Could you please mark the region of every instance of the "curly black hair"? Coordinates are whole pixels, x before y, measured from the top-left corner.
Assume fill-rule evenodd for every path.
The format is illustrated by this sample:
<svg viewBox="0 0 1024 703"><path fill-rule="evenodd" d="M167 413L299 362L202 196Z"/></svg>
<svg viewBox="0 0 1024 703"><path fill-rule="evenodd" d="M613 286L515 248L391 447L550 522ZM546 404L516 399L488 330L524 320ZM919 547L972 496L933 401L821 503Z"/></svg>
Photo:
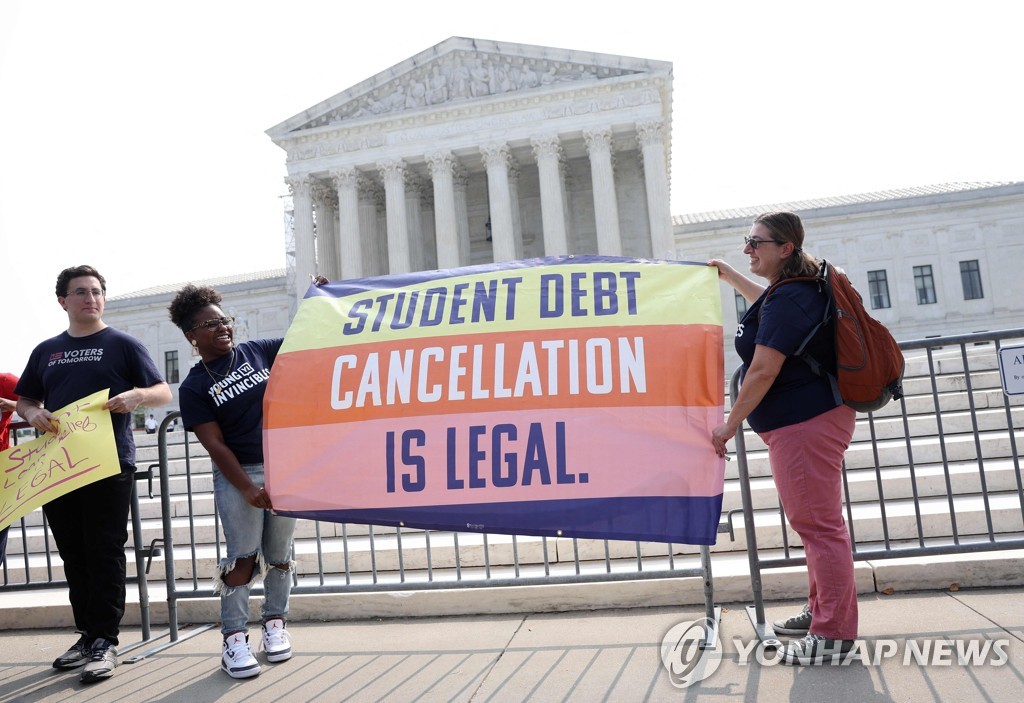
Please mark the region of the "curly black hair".
<svg viewBox="0 0 1024 703"><path fill-rule="evenodd" d="M222 300L221 294L214 289L206 286L198 287L188 283L175 296L168 308L171 321L185 333L192 328L195 315L202 309L211 305L219 305Z"/></svg>

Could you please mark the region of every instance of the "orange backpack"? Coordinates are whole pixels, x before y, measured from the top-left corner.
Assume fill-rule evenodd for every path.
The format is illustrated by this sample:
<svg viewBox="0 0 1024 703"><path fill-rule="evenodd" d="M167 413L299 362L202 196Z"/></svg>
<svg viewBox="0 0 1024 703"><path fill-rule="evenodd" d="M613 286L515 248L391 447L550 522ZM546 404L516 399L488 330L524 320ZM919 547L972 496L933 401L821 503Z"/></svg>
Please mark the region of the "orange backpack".
<svg viewBox="0 0 1024 703"><path fill-rule="evenodd" d="M896 340L884 325L870 316L865 309L861 297L845 275L823 259L817 276L787 278L774 284L769 289L765 299L779 286L796 281L816 282L829 298L822 321L816 325L802 342L794 355L804 360L815 374L828 376L837 399L861 412L871 412L879 409L892 400L903 397L902 378L905 367L905 360ZM807 345L818 331L834 320L837 375L832 374L806 352Z"/></svg>

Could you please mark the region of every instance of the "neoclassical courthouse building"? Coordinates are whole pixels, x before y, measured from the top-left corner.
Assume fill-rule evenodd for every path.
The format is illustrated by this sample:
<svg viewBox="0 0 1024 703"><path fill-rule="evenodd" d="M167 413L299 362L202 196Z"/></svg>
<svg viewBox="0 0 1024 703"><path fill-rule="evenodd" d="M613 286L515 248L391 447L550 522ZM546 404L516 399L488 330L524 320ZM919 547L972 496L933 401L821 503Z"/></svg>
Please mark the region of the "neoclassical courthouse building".
<svg viewBox="0 0 1024 703"><path fill-rule="evenodd" d="M283 336L313 272L334 280L573 253L699 261L719 257L745 270L742 240L756 214L780 208L799 212L809 233L808 250L845 268L873 312L900 340L1021 326L1024 279L1016 268L1024 258L1024 183L958 183L673 216L669 208L672 65L666 62L456 37L449 39L299 113L266 132L286 153L288 199L283 268L200 281L223 292L226 312L236 317L236 339ZM175 389L193 362L187 342L167 318L166 307L183 280L109 299L105 321L143 340ZM730 331L745 305L723 284L724 325ZM737 361L727 332L727 376Z"/></svg>

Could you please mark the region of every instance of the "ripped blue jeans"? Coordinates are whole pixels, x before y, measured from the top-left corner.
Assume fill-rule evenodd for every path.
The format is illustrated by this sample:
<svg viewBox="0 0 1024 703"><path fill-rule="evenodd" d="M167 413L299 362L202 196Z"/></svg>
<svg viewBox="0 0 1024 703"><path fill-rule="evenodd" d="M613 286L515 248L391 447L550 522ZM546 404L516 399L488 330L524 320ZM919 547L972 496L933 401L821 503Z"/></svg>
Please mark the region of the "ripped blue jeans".
<svg viewBox="0 0 1024 703"><path fill-rule="evenodd" d="M249 595L252 587L262 575L265 595L262 610L263 620L279 617L286 618L294 565L291 559L291 547L295 524L294 518L280 516L250 505L239 490L232 485L214 464L215 500L226 542L226 557L219 562L214 592L221 594L221 631L225 636L246 630L249 618ZM224 577L234 569L238 558L256 556L252 578L246 585L230 586L224 583ZM256 486L264 486L263 464L243 464L242 467ZM274 565L287 565L287 571Z"/></svg>

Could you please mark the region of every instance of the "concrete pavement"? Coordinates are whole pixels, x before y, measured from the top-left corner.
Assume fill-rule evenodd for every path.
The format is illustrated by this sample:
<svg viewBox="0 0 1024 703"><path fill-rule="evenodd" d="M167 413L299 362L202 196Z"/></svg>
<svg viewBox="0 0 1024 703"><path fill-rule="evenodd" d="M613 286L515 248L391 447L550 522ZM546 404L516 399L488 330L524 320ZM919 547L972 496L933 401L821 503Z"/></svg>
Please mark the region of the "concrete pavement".
<svg viewBox="0 0 1024 703"><path fill-rule="evenodd" d="M569 701L738 701L954 701L970 700L1019 701L1024 695L1024 587L861 596L860 619L868 663L850 662L841 666L793 667L776 663L776 654L753 646L753 631L742 604L723 605L719 650L701 658L710 675L684 689L674 686L660 656L663 639L672 627L703 617L702 606L638 608L578 612L290 623L296 655L288 662L264 665L261 677L235 681L219 670L220 633L215 627L138 662L119 666L110 680L86 686L78 681L79 670L61 673L49 665L75 638L66 630L13 630L2 634L5 664L0 669L0 702L102 701L203 703L210 701ZM792 614L801 604L791 601L766 603L768 621ZM970 647L971 640L989 648L968 665L957 661L956 648ZM121 633L126 646L140 639L137 627ZM252 628L251 640L258 640L258 628Z"/></svg>

